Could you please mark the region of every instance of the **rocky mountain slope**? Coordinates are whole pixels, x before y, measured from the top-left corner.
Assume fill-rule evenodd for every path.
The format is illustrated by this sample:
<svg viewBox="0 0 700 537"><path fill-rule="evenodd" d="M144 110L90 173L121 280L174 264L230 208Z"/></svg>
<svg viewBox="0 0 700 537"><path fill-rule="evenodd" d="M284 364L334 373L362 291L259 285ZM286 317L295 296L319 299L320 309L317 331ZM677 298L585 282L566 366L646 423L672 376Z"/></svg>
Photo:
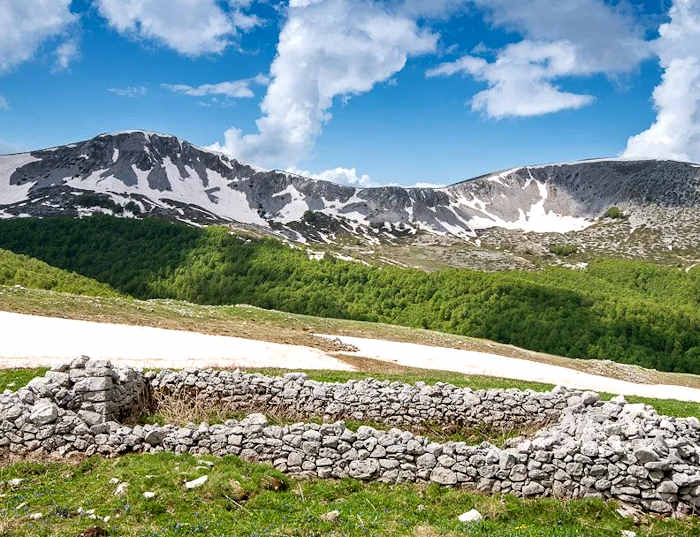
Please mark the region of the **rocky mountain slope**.
<svg viewBox="0 0 700 537"><path fill-rule="evenodd" d="M700 240L700 165L670 161L640 161L598 160L516 168L460 182L444 188L406 188L394 186L362 189L316 180L281 171L265 171L218 153L199 148L176 137L141 131L100 135L90 140L28 153L0 156L0 217L68 215L76 216L99 212L129 216L157 215L197 223L221 223L240 224L300 242L339 244L349 238L357 245L398 245L430 240L480 252L525 256L548 252L554 242L565 240L576 248L646 254L648 250L693 250ZM600 218L612 207L619 208L624 218Z"/></svg>

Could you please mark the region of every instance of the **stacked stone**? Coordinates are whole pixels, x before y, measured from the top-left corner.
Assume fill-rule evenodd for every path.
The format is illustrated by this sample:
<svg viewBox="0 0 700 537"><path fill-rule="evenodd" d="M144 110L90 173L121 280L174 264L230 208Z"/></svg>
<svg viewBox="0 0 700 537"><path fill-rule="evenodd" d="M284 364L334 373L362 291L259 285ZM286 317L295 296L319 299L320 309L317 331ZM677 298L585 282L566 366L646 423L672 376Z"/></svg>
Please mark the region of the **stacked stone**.
<svg viewBox="0 0 700 537"><path fill-rule="evenodd" d="M160 371L151 381L154 392L158 392L213 401L233 409L265 408L271 410L276 409L304 416L321 416L327 421L346 419L373 421L395 426L431 423L472 427L486 425L499 429L508 429L527 424L544 424L558 420L570 397L581 393L558 388L550 392L521 391L516 389L496 390L473 390L442 383L430 386L420 381L414 385L370 379L352 380L345 383L327 383L310 380L302 373L290 373L281 378L239 372L189 369L180 372Z"/></svg>
<svg viewBox="0 0 700 537"><path fill-rule="evenodd" d="M591 393L585 403L572 399L572 406L565 410L562 422L543 431L531 440L516 440L510 448L502 449L485 442L475 446L461 442L437 443L398 429L383 431L364 426L355 431L349 430L343 422L322 425L307 423L280 426L268 425L264 415L254 414L239 422L231 421L217 425L123 427L115 423L109 424L110 430L96 438L99 452L107 454L135 451L225 455L238 455L245 459L270 463L281 471L324 478L352 478L385 482L434 482L442 485L463 487L484 492L509 493L524 497L553 496L570 498L597 497L635 504L642 510L666 514L695 512L700 506L700 425L697 419L678 419L659 416L649 407L625 404L623 399L601 404Z"/></svg>
<svg viewBox="0 0 700 537"><path fill-rule="evenodd" d="M89 447L94 445L94 435L100 432L107 421L119 420L143 413L149 401L150 388L142 372L130 368L114 369L109 361L90 360L86 357L81 357L47 372L44 377L37 377L16 392L5 391L0 397L0 449L6 449L14 453L27 453L37 451L62 455L73 452L87 452Z"/></svg>
<svg viewBox="0 0 700 537"><path fill-rule="evenodd" d="M342 422L327 424L299 423L285 426L269 425L264 415L254 413L243 420L214 425L193 424L183 427L168 425L125 426L115 421L89 424L84 404L94 402L62 393L65 387L47 389L47 382L33 382L26 388L0 396L0 449L18 453L41 452L62 455L77 453L114 455L123 453L172 451L176 453L236 455L246 459L267 462L285 472L328 478L348 477L386 482L430 482L496 493L510 493L525 497L552 496L572 498L597 497L634 504L644 511L666 514L687 514L700 510L700 421L696 418L679 419L658 415L653 408L640 404L627 404L622 397L602 403L596 393L569 394L559 422L544 429L531 439L515 439L504 450L485 442L475 446L461 442L437 443L397 428L385 432L364 426L353 432ZM83 364L85 372L110 368L107 363ZM203 390L204 375L191 375ZM271 382L288 383L287 379L267 379ZM133 404L138 406L138 395L133 395ZM48 374L54 384L56 375ZM100 378L87 375L78 378ZM555 394L568 393L558 389Z"/></svg>
<svg viewBox="0 0 700 537"><path fill-rule="evenodd" d="M555 496L615 498L625 503L636 504L646 511L669 514L675 511L687 514L700 509L700 421L695 417L683 419L661 416L651 407L643 404L627 404L622 396L605 403L572 397L560 423L540 432L533 441L519 444L517 450L535 454L535 460L543 464L537 470L553 471L552 492Z"/></svg>
<svg viewBox="0 0 700 537"><path fill-rule="evenodd" d="M91 360L87 357L80 357L67 364L53 368L42 378L33 379L26 388L41 397L50 398L61 408L77 411L82 418L91 425L113 420L119 420L141 414L145 409L149 400L149 387L143 374L139 371L129 368L115 369L108 360Z"/></svg>

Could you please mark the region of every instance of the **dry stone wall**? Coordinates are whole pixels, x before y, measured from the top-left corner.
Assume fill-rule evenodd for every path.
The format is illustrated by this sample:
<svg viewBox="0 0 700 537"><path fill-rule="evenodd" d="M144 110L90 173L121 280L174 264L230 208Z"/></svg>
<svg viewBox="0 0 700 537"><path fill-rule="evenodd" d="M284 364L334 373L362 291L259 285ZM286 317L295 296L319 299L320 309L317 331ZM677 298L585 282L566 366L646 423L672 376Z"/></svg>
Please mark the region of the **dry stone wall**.
<svg viewBox="0 0 700 537"><path fill-rule="evenodd" d="M420 382L414 385L397 382L379 381L373 379L353 380L343 383L327 383L310 380L302 373L291 373L281 377L269 377L258 374L248 374L237 371L189 370L180 371L162 371L150 381L155 391L178 396L195 397L205 401L212 401L234 409L277 409L303 416L319 416L328 421L336 419L348 419L378 422L389 425L403 426L424 423L448 424L469 427L487 425L495 429L510 429L518 425L548 423L559 419L570 398L578 394L561 388L551 392L520 391L515 389L501 390L473 390L442 383L430 385Z"/></svg>
<svg viewBox="0 0 700 537"><path fill-rule="evenodd" d="M325 478L351 478L389 482L430 482L496 493L510 493L525 497L550 496L570 498L599 497L633 504L646 511L670 515L695 513L700 507L700 423L697 418L680 419L658 415L652 407L627 403L622 396L603 403L594 392L577 393L559 389L550 393L550 399L529 391L516 396L508 389L472 399L488 419L489 406L482 401L524 397L559 410L559 421L540 430L532 439L519 439L503 450L488 443L469 445L462 442L437 443L397 428L383 431L364 426L353 432L341 421L325 424L301 423L283 426L269 425L263 414L253 414L242 420L213 425L125 425L111 419L110 409L124 416L128 397L137 411L147 403L148 390L182 385L206 391L220 382L246 378L246 389L255 384L264 396L266 386L274 385L279 398L290 381L300 388L300 393L310 387L343 400L358 398L354 384L343 385L312 383L298 375L276 378L216 374L210 371L146 375L134 370L114 370L106 362L86 363L75 362L68 368L51 372L40 382L32 381L27 387L0 395L0 450L16 453L101 454L172 451L179 453L230 455L269 463L283 471ZM440 384L437 395L416 414L409 412L413 399L389 404L388 420L406 414L412 424L431 408L439 408L459 392L457 388ZM368 381L359 389L390 396L411 393L419 402L426 385L410 389L403 385ZM113 383L111 390L96 382L93 391L78 391L80 379L93 378L93 372L109 373ZM380 418L386 416L373 399L363 404ZM112 405L94 406L111 396L118 398ZM321 398L320 408L328 408L331 400ZM363 408L360 400L348 408ZM68 373L68 381L54 373ZM104 392L100 397L85 394Z"/></svg>

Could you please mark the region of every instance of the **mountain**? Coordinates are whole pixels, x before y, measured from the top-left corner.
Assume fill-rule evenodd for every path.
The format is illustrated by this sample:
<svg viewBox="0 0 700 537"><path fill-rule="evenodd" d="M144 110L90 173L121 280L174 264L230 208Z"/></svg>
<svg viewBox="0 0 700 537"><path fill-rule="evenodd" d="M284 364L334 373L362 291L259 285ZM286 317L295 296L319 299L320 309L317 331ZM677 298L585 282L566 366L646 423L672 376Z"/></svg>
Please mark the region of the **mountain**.
<svg viewBox="0 0 700 537"><path fill-rule="evenodd" d="M98 136L89 140L28 153L0 156L0 217L70 215L79 216L99 211L128 216L162 216L198 224L215 223L240 224L300 242L336 243L349 236L363 244L394 243L428 236L483 249L510 250L532 243L537 252L563 237L569 242L588 244L586 237L594 236L594 248L611 238L609 231L600 232L600 223L616 224L613 236L620 241L643 230L645 245L651 240L653 249L693 249L700 239L700 166L688 163L655 160L633 161L606 159L515 168L474 178L441 188L406 188L400 187L356 188L313 179L278 170L263 170L219 153L200 148L176 137L144 131L129 131ZM618 207L620 219L601 218L611 207Z"/></svg>

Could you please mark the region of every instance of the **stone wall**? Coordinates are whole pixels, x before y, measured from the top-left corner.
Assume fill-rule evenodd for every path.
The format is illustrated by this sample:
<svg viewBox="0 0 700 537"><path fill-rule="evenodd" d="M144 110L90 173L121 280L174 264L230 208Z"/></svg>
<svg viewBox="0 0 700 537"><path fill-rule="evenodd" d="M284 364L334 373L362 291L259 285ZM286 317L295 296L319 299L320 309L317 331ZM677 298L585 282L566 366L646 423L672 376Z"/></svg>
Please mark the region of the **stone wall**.
<svg viewBox="0 0 700 537"><path fill-rule="evenodd" d="M524 497L549 496L576 498L594 496L633 504L646 511L665 514L688 514L700 509L700 423L697 418L682 419L660 416L650 406L626 403L622 396L604 403L592 392L577 394L558 389L550 394L556 407L564 393L567 397L557 422L542 429L532 439L515 441L505 450L486 443L473 446L462 442L436 443L399 429L383 431L364 426L353 432L342 422L321 425L308 423L281 426L269 425L264 415L254 413L241 421L229 421L219 425L160 426L156 425L128 426L107 419L94 421L95 403L78 394L106 391L77 392L76 383L65 387L54 381L57 373L71 373L79 364L66 370L48 373L49 382L32 381L26 388L0 395L0 448L15 453L47 452L62 455L75 453L115 455L120 453L173 451L177 453L231 455L269 463L285 472L328 478L349 477L387 482L430 482L494 493L510 493ZM130 370L118 370L109 376L132 380L118 383L125 391L117 390L110 392L122 396L121 405L125 405L124 394L130 393L135 408L145 401L142 379L150 382L154 390L162 388L169 373L144 376ZM341 385L312 383L300 376L273 378L246 376L250 385L288 385L291 379L299 387L311 387L338 395ZM187 372L183 383L207 391L208 380L230 378L208 372ZM363 385L397 394L409 391L405 386L369 381ZM108 363L83 364L85 372L111 370ZM437 400L460 390L440 384ZM519 397L552 403L542 395L524 391ZM396 402L392 409L412 408L408 399L403 407ZM474 403L489 413L480 396ZM366 408L376 409L374 401L366 401ZM512 396L512 389L493 392ZM420 394L428 387L419 385L415 390ZM357 396L350 388L345 393ZM331 403L324 399L323 409ZM90 411L83 404L94 405ZM69 398L63 391L75 394Z"/></svg>
<svg viewBox="0 0 700 537"><path fill-rule="evenodd" d="M465 427L487 425L495 429L508 429L527 424L543 424L558 420L571 397L580 397L580 393L559 389L549 392L522 391L517 389L497 390L473 390L442 383L430 385L420 382L414 385L370 379L354 380L343 383L326 383L310 380L302 373L290 373L281 378L230 371L196 370L190 369L182 371L162 371L150 381L154 391L179 396L195 397L234 409L278 409L298 415L323 417L327 421L342 419L364 420L390 425L403 426L423 423L455 425Z"/></svg>
<svg viewBox="0 0 700 537"><path fill-rule="evenodd" d="M7 401L18 400L23 404L42 409L47 419L57 414L59 408L76 413L81 420L90 425L112 421L119 421L140 415L150 406L150 385L142 372L131 368L114 368L109 361L99 360L91 360L87 357L80 357L67 364L52 369L43 376L35 378L29 382L26 388L18 390L16 394L6 394Z"/></svg>

